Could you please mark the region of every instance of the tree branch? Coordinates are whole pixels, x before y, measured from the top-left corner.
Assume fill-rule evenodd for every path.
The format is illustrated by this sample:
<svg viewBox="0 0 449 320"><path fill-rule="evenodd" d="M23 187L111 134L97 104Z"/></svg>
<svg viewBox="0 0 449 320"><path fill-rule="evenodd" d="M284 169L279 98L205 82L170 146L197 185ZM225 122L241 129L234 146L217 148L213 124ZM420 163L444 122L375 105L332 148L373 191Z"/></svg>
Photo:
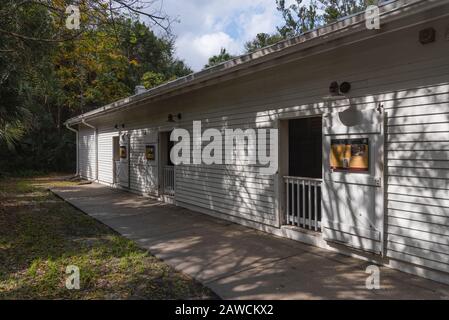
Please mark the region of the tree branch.
<svg viewBox="0 0 449 320"><path fill-rule="evenodd" d="M78 5L81 11L81 16L85 17L82 30L73 35L65 38L64 33L61 29L64 23L65 9L53 1L47 0L23 0L4 7L0 12L0 17L7 16L14 17L16 12L22 7L32 5L37 5L45 7L49 12L59 18L60 29L55 36L55 38L42 38L25 34L15 31L15 27L8 28L4 25L0 29L0 33L13 37L17 39L50 43L55 43L69 41L77 38L85 32L91 29L94 29L103 24L112 24L113 28L117 32L115 16L123 16L123 9L127 10L131 13L149 18L155 24L169 34L171 22L167 15L159 14L155 14L144 12L143 9L148 8L157 2L154 0L109 0L109 7L104 5L108 3L103 0L78 0L74 1L74 5Z"/></svg>
<svg viewBox="0 0 449 320"><path fill-rule="evenodd" d="M63 39L58 39L38 38L24 35L9 31L1 29L0 28L0 33L6 34L16 38L19 38L23 40L37 41L48 42L56 42L63 42L72 40L80 36L83 32L83 31L78 32L78 33L71 37Z"/></svg>

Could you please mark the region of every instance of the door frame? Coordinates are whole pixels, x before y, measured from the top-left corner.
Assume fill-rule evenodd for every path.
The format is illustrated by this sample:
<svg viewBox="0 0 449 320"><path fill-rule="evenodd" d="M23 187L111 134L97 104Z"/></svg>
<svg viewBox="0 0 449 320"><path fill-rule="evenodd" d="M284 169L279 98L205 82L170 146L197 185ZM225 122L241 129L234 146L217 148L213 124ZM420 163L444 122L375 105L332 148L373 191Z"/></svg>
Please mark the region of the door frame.
<svg viewBox="0 0 449 320"><path fill-rule="evenodd" d="M112 173L113 177L112 181L113 185L118 185L116 162L121 160L120 159L120 135L116 135L112 136ZM117 140L117 144L115 143Z"/></svg>
<svg viewBox="0 0 449 320"><path fill-rule="evenodd" d="M286 211L285 204L286 190L284 180L284 176L287 176L289 171L289 120L311 118L319 118L323 121L324 112L314 113L307 112L297 112L295 116L279 116L274 126L278 129L278 169L274 187L275 191L275 206L276 226L279 228L286 225L285 223ZM309 231L298 228L298 231L308 232ZM324 137L323 132L321 137Z"/></svg>
<svg viewBox="0 0 449 320"><path fill-rule="evenodd" d="M158 134L158 141L157 145L158 153L158 193L159 197L161 197L163 201L167 202L172 203L174 196L170 196L164 193L163 187L164 179L164 167L167 161L166 160L168 150L168 143L170 140L170 133L177 127L170 127L168 128L159 129ZM173 168L174 180L174 193L176 196L176 167L174 164ZM167 139L163 138L164 135L166 135Z"/></svg>
<svg viewBox="0 0 449 320"><path fill-rule="evenodd" d="M130 178L131 172L131 158L130 160L131 152L131 135L130 131L120 131L118 132L119 144L119 151L120 149L122 136L126 136L127 142L127 151L126 149L127 155L127 182L126 186L123 184L121 184L119 179L117 179L117 186L127 189L131 189L131 176ZM121 161L121 158L118 160Z"/></svg>
<svg viewBox="0 0 449 320"><path fill-rule="evenodd" d="M385 165L386 157L385 146L387 139L385 130L386 126L387 116L383 109L380 112L381 121L370 123L364 123L357 125L344 127L337 123L336 126L324 128L325 120L323 122L323 188L326 188L326 181L344 181L349 184L358 183L379 189L374 189L374 201L375 215L381 215L378 223L380 230L380 238L379 242L380 246L380 252L373 252L369 250L360 249L347 245L347 248L384 256L385 252L386 226L385 227L387 202L386 189L386 169ZM355 139L368 137L371 141L369 145L369 164L370 168L368 173L356 173L332 172L329 170L325 170L325 165L329 164L330 142L333 136L339 139L355 138ZM360 109L356 107L355 111L368 111L379 112L378 108L365 107ZM332 114L335 114L350 110L348 108L344 110L338 110L326 113L323 117L328 117ZM373 135L379 137L375 144L371 143ZM322 199L322 208L325 208L324 197ZM323 211L322 218L324 222L326 218ZM334 243L331 240L328 244Z"/></svg>

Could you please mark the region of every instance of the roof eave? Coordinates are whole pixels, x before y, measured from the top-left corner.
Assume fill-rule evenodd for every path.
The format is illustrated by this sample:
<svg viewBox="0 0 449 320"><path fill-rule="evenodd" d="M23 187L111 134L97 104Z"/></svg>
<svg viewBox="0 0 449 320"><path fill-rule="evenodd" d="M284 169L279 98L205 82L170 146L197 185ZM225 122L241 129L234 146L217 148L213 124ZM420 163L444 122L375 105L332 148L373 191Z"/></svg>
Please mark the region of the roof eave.
<svg viewBox="0 0 449 320"><path fill-rule="evenodd" d="M282 41L271 46L260 49L252 53L242 55L218 65L200 71L153 88L145 92L128 97L67 120L65 124L71 125L78 124L84 119L100 116L110 112L116 112L143 102L147 100L155 98L202 83L204 87L210 80L234 73L245 68L247 69L256 64L261 64L278 58L282 56L308 49L315 46L325 45L334 40L351 35L358 32L367 31L365 24L365 20L364 13L360 13L345 18L341 20L323 27L313 30L293 38ZM407 16L433 7L441 4L441 0L429 0L425 1L415 0L398 0L380 6L381 22L386 23L405 17L402 13L406 12Z"/></svg>

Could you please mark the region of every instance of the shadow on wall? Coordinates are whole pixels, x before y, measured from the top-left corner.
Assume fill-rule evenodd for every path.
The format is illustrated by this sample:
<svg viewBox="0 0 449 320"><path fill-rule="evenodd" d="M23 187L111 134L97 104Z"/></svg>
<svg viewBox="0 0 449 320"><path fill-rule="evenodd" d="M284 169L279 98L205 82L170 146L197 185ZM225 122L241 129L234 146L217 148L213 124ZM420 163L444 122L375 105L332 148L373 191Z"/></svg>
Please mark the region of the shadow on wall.
<svg viewBox="0 0 449 320"><path fill-rule="evenodd" d="M395 92L380 95L370 103L385 106L385 175L386 179L385 190L385 233L386 263L391 258L442 271L448 272L449 228L449 167L447 159L449 158L449 114L447 90L438 92L433 88L423 88L411 90L399 90ZM356 103L367 104L363 99L355 99ZM438 89L447 88L447 84L443 83ZM336 207L331 209L343 216Z"/></svg>

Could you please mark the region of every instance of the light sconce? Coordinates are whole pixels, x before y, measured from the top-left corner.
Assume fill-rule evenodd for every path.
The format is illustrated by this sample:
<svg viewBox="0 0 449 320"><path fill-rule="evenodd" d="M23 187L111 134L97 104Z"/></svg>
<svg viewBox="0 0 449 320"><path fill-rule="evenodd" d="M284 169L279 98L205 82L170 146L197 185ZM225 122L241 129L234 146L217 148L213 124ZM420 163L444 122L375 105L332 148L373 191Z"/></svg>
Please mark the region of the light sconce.
<svg viewBox="0 0 449 320"><path fill-rule="evenodd" d="M340 88L340 92L344 94L345 94L349 92L351 88L351 84L348 82L343 82L342 84L341 82Z"/></svg>
<svg viewBox="0 0 449 320"><path fill-rule="evenodd" d="M172 114L168 114L168 117L167 122L171 123L176 122L174 118L176 117ZM181 120L182 116L181 117L181 113L178 113L176 116L177 119L180 120Z"/></svg>
<svg viewBox="0 0 449 320"><path fill-rule="evenodd" d="M340 84L336 81L333 81L329 86L329 91L332 96L338 96L347 94L350 90L351 88L351 84L348 82L343 82L339 85Z"/></svg>
<svg viewBox="0 0 449 320"><path fill-rule="evenodd" d="M338 95L339 93L339 86L338 82L334 81L332 82L331 83L329 87L329 91L331 95Z"/></svg>
<svg viewBox="0 0 449 320"><path fill-rule="evenodd" d="M426 29L420 30L419 35L419 42L424 45L427 44L434 42L435 42L436 38L436 30L433 28L431 27Z"/></svg>

